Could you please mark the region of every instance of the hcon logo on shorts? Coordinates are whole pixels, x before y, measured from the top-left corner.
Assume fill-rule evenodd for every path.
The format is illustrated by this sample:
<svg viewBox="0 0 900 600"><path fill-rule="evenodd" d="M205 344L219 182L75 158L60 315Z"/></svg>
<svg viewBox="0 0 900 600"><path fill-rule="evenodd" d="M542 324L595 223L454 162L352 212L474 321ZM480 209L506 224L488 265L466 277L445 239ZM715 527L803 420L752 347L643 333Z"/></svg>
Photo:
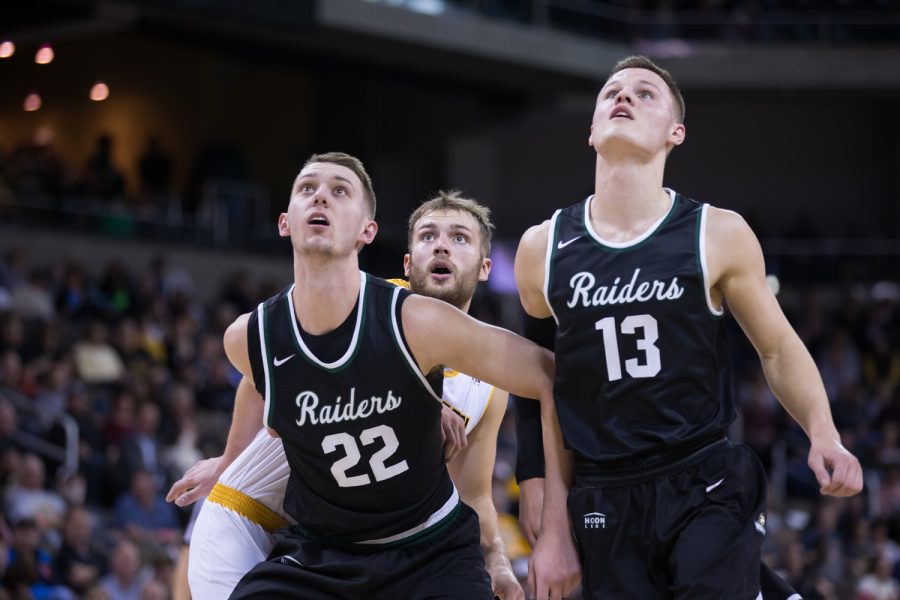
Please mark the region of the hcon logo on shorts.
<svg viewBox="0 0 900 600"><path fill-rule="evenodd" d="M605 529L606 525L606 515L598 512L592 512L584 515L584 529Z"/></svg>

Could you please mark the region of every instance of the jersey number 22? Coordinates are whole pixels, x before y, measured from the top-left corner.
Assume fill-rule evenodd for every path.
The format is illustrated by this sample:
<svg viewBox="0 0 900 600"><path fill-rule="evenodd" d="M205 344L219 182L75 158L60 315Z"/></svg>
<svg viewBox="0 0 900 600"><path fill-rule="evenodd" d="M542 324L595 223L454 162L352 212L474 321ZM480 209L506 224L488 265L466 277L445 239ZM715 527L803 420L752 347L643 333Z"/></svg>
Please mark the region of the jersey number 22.
<svg viewBox="0 0 900 600"><path fill-rule="evenodd" d="M381 438L384 444L383 448L372 455L369 464L376 481L382 481L391 478L408 470L408 463L404 460L392 465L385 465L386 461L398 450L399 442L393 429L385 424L361 431L359 438L363 445L370 445L377 438ZM340 487L356 487L370 484L371 480L368 474L348 476L347 471L359 463L361 454L355 438L348 433L344 432L326 436L322 441L322 447L325 454L329 454L342 445L346 456L332 464L331 471Z"/></svg>

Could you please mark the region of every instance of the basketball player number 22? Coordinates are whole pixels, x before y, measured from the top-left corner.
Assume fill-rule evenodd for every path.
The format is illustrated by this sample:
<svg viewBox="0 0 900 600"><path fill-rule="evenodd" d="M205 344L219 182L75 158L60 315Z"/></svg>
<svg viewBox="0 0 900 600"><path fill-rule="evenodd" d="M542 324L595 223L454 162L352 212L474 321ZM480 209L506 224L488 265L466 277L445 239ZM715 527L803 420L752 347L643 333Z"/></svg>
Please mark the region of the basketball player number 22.
<svg viewBox="0 0 900 600"><path fill-rule="evenodd" d="M354 487L371 484L371 480L368 474L348 476L347 471L359 463L361 454L355 438L346 432L328 435L322 441L322 448L326 455L332 453L340 446L344 447L345 457L335 462L331 467L331 471L340 487ZM384 444L383 448L371 456L369 464L376 481L381 481L391 478L408 470L408 463L404 460L389 466L385 464L386 460L392 456L398 448L399 442L393 429L385 424L361 431L359 438L363 445L370 445L377 438L381 438Z"/></svg>
<svg viewBox="0 0 900 600"><path fill-rule="evenodd" d="M622 320L620 330L623 335L634 335L639 328L644 336L636 341L637 349L644 353L644 363L635 357L625 360L625 371L634 378L646 378L655 376L661 370L660 353L655 344L658 338L657 320L651 315L643 314L629 316ZM595 322L595 328L602 332L605 351L605 355L609 381L615 381L623 378L614 317L608 317Z"/></svg>

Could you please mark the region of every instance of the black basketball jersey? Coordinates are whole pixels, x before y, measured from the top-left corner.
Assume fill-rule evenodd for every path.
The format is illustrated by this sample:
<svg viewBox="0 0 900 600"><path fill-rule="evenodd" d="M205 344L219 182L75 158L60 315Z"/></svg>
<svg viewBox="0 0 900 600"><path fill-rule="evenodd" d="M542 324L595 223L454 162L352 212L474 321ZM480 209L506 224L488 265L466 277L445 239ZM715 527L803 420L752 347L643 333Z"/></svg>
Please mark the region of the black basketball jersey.
<svg viewBox="0 0 900 600"><path fill-rule="evenodd" d="M704 232L707 207L670 190L672 208L641 237L626 243L615 243L602 239L589 224L590 199L556 212L552 218L548 243L544 293L557 323L555 397L566 446L574 450L577 465L593 465L613 469L652 464L722 436L735 417L730 363L721 311L714 308L708 295Z"/></svg>
<svg viewBox="0 0 900 600"><path fill-rule="evenodd" d="M249 350L256 387L265 400L265 423L280 435L291 470L283 509L313 536L337 543L384 544L406 539L448 515L459 501L444 463L440 419L440 388L422 375L409 350L402 330L401 307L410 292L362 272L358 303L345 324L325 336L311 336L302 332L295 313L290 287L260 305L251 316L248 327Z"/></svg>

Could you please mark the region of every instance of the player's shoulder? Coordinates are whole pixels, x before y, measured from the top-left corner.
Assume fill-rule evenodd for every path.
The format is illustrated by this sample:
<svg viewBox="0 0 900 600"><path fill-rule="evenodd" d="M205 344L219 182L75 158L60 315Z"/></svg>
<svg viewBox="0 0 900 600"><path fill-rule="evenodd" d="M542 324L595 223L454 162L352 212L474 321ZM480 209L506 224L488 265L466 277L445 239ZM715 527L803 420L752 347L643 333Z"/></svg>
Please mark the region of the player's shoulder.
<svg viewBox="0 0 900 600"><path fill-rule="evenodd" d="M707 211L707 235L725 241L732 238L739 239L749 235L753 235L752 231L745 219L738 213L732 210L720 208L710 205Z"/></svg>
<svg viewBox="0 0 900 600"><path fill-rule="evenodd" d="M532 226L525 231L520 239L519 252L533 250L537 250L543 252L546 248L548 237L550 233L551 221L548 219L539 224Z"/></svg>

